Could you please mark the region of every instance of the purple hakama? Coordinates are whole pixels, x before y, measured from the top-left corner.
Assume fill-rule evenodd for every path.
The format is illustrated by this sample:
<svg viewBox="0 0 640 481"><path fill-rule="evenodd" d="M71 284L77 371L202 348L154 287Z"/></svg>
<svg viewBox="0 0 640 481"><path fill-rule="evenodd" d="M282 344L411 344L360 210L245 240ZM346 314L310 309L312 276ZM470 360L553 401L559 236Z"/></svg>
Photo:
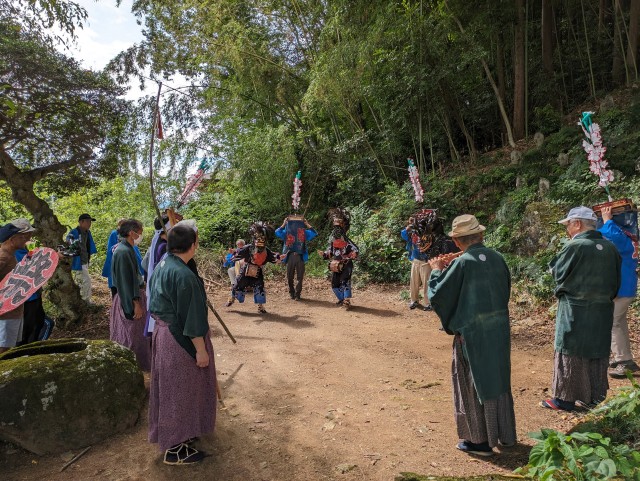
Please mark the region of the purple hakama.
<svg viewBox="0 0 640 481"><path fill-rule="evenodd" d="M142 317L136 320L131 320L126 318L120 301L120 296L116 293L112 300L112 305L110 311L110 340L116 342L133 351L140 369L146 372L151 371L151 353L150 338L144 336L144 329L146 317L146 295L144 289L140 289L140 301L145 311Z"/></svg>
<svg viewBox="0 0 640 481"><path fill-rule="evenodd" d="M191 438L213 432L215 425L217 403L216 386L216 374L213 349L209 330L204 337L206 349L209 356L209 365L205 368L197 367L196 361L175 339L169 330L168 324L155 317L156 325L153 336L152 361L149 407L149 441L158 444L163 451Z"/></svg>

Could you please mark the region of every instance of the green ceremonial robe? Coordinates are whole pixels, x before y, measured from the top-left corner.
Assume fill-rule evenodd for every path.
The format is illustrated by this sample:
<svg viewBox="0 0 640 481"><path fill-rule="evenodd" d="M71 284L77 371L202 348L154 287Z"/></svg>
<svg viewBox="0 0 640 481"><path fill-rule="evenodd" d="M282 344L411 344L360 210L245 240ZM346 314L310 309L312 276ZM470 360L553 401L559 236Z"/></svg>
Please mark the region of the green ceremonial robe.
<svg viewBox="0 0 640 481"><path fill-rule="evenodd" d="M445 331L449 334L461 335L464 357L468 361L478 397L481 402L498 398L502 394L510 392L510 330L508 304L511 284L509 270L502 256L497 252L479 243L471 246L444 271L432 270L429 282L428 296L434 310L440 318Z"/></svg>
<svg viewBox="0 0 640 481"><path fill-rule="evenodd" d="M209 330L206 297L203 285L185 263L178 257L169 253L157 266L150 280L150 301L149 310L156 317L169 324L169 329L176 340L192 357L196 358L196 350L191 339L205 336Z"/></svg>
<svg viewBox="0 0 640 481"><path fill-rule="evenodd" d="M117 246L113 252L111 270L113 285L117 290L125 316L129 319L133 319L134 308L133 301L140 298L140 288L143 281L138 268L138 264L136 255L132 245L123 239Z"/></svg>
<svg viewBox="0 0 640 481"><path fill-rule="evenodd" d="M555 350L566 355L592 359L609 357L613 319L613 300L616 296L620 286L621 258L614 245L603 238L602 233L592 230L580 233L567 243L557 256L549 263L557 286L554 292L559 301L556 319Z"/></svg>

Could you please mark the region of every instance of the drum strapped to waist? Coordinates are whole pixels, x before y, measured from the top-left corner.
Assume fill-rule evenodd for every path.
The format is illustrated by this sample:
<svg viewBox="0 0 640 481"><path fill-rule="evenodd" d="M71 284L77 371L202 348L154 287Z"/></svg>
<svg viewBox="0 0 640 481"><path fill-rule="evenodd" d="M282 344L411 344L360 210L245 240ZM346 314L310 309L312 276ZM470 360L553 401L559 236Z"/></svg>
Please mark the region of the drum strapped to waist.
<svg viewBox="0 0 640 481"><path fill-rule="evenodd" d="M260 271L260 267L258 265L248 263L245 270L245 275L249 277L258 277Z"/></svg>
<svg viewBox="0 0 640 481"><path fill-rule="evenodd" d="M342 260L331 260L329 264L329 270L332 272L339 273L342 271L344 266L346 262Z"/></svg>

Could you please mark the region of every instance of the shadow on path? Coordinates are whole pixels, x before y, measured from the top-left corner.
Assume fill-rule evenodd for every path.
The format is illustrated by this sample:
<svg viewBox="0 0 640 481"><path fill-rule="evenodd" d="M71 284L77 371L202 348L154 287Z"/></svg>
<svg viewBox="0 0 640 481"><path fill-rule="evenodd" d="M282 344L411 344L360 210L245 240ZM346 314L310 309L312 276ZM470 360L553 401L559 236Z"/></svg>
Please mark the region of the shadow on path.
<svg viewBox="0 0 640 481"><path fill-rule="evenodd" d="M269 312L262 314L239 311L233 311L237 314L243 317L249 317L253 319L256 324L260 324L264 322L276 322L284 324L297 329L313 327L315 324L310 321L301 319L301 316L296 315L292 316L285 316L278 314Z"/></svg>
<svg viewBox="0 0 640 481"><path fill-rule="evenodd" d="M372 308L358 305L353 303L349 311L350 312L361 313L371 315L373 315L385 318L386 317L396 317L401 315L400 313L392 310Z"/></svg>
<svg viewBox="0 0 640 481"><path fill-rule="evenodd" d="M244 366L244 362L238 365L238 366L225 380L225 381L220 383L221 387L221 388L226 389L233 385L235 377L242 368Z"/></svg>
<svg viewBox="0 0 640 481"><path fill-rule="evenodd" d="M520 444L516 444L515 446L508 448L500 447L500 454L489 458L482 458L492 464L493 464L502 468L511 470L512 471L520 467L525 466L528 462L531 446Z"/></svg>
<svg viewBox="0 0 640 481"><path fill-rule="evenodd" d="M299 301L299 304L304 305L308 305L328 307L333 307L337 308L336 303L332 301L331 301L316 299L304 298L304 297Z"/></svg>

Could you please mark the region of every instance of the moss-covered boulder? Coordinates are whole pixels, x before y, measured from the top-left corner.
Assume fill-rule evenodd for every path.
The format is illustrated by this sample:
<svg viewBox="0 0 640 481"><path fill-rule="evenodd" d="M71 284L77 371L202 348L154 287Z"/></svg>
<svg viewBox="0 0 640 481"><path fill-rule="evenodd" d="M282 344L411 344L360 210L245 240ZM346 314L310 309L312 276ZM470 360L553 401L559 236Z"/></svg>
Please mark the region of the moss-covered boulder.
<svg viewBox="0 0 640 481"><path fill-rule="evenodd" d="M0 356L0 439L15 443L36 454L57 453L79 448L98 442L135 424L138 418L146 396L143 376L131 351L111 341L94 341L82 339L62 339L35 343L9 350Z"/></svg>

